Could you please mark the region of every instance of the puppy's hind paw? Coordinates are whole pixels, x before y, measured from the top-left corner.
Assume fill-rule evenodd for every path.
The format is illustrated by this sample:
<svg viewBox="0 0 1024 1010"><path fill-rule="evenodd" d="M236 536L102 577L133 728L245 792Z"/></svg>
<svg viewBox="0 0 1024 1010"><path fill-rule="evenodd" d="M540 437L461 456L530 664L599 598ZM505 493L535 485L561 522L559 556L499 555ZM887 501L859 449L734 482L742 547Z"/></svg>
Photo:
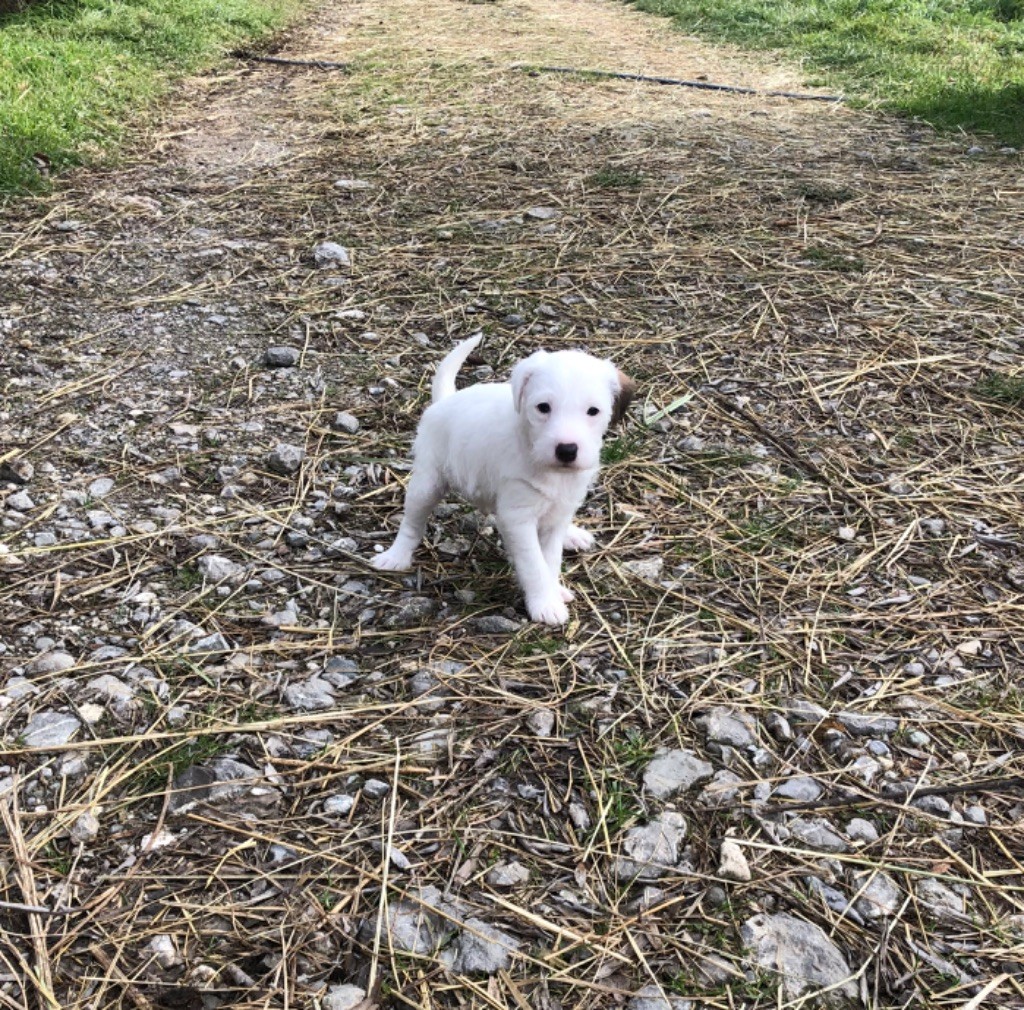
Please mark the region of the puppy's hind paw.
<svg viewBox="0 0 1024 1010"><path fill-rule="evenodd" d="M560 585L559 589L563 602L570 603L575 600L575 595L571 590L564 586Z"/></svg>
<svg viewBox="0 0 1024 1010"><path fill-rule="evenodd" d="M580 527L573 524L568 527L563 540L563 548L570 551L586 551L592 549L595 544L595 539L593 535Z"/></svg>
<svg viewBox="0 0 1024 1010"><path fill-rule="evenodd" d="M532 621L552 626L561 626L568 622L569 614L566 604L562 600L559 595L552 595L538 600L528 601L527 610Z"/></svg>
<svg viewBox="0 0 1024 1010"><path fill-rule="evenodd" d="M375 569L387 571L406 571L412 566L412 556L406 552L398 551L393 547L386 551L373 557L371 563Z"/></svg>

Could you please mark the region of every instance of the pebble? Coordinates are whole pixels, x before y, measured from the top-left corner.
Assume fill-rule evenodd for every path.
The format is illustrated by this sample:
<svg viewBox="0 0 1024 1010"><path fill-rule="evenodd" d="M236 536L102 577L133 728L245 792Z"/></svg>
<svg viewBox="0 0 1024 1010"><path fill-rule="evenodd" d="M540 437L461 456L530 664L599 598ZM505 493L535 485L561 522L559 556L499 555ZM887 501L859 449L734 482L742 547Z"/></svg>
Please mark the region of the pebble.
<svg viewBox="0 0 1024 1010"><path fill-rule="evenodd" d="M817 799L823 791L820 785L813 779L807 776L797 776L781 783L775 788L774 796L800 802L811 802Z"/></svg>
<svg viewBox="0 0 1024 1010"><path fill-rule="evenodd" d="M778 742L783 743L791 741L794 735L792 728L788 720L778 712L772 711L765 718L765 724L768 730L771 734Z"/></svg>
<svg viewBox="0 0 1024 1010"><path fill-rule="evenodd" d="M950 802L940 795L931 795L917 798L912 801L912 806L926 813L939 817L948 818L952 812L952 808Z"/></svg>
<svg viewBox="0 0 1024 1010"><path fill-rule="evenodd" d="M232 651L234 647L221 633L217 632L197 639L187 646L185 650L190 656L201 657L208 660L212 660Z"/></svg>
<svg viewBox="0 0 1024 1010"><path fill-rule="evenodd" d="M354 415L346 411L339 411L335 416L332 423L332 427L336 430L344 431L349 434L355 434L360 429L360 422Z"/></svg>
<svg viewBox="0 0 1024 1010"><path fill-rule="evenodd" d="M44 711L36 714L30 719L20 737L25 746L33 748L54 747L67 743L75 736L81 727L79 720L74 715L53 711Z"/></svg>
<svg viewBox="0 0 1024 1010"><path fill-rule="evenodd" d="M285 476L290 476L298 472L305 457L305 452L302 448L285 443L280 443L266 456L266 465L271 472Z"/></svg>
<svg viewBox="0 0 1024 1010"><path fill-rule="evenodd" d="M852 818L848 823L846 827L846 834L849 839L866 843L872 843L878 840L879 834L876 828L871 822L861 818Z"/></svg>
<svg viewBox="0 0 1024 1010"><path fill-rule="evenodd" d="M924 747L931 743L931 737L925 732L921 730L913 730L908 735L908 741L917 747Z"/></svg>
<svg viewBox="0 0 1024 1010"><path fill-rule="evenodd" d="M24 459L11 459L0 464L0 481L18 484L28 484L34 477L35 469L32 463Z"/></svg>
<svg viewBox="0 0 1024 1010"><path fill-rule="evenodd" d="M674 995L666 995L660 986L653 984L649 984L637 991L627 1003L627 1010L691 1010L694 1004L686 998Z"/></svg>
<svg viewBox="0 0 1024 1010"><path fill-rule="evenodd" d="M677 749L658 753L647 766L643 774L644 790L659 800L664 800L681 791L688 790L693 786L713 776L715 769L710 763L700 758L692 751Z"/></svg>
<svg viewBox="0 0 1024 1010"><path fill-rule="evenodd" d="M322 998L320 1004L323 1010L356 1010L364 1001L366 997L366 991L358 986L350 984L330 985L327 992Z"/></svg>
<svg viewBox="0 0 1024 1010"><path fill-rule="evenodd" d="M863 713L849 712L839 712L834 714L834 718L843 725L845 729L853 735L878 737L891 735L899 729L899 720L887 716Z"/></svg>
<svg viewBox="0 0 1024 1010"><path fill-rule="evenodd" d="M439 602L433 598L423 597L414 597L402 602L396 611L388 616L384 623L389 628L398 629L416 626L432 618L440 608Z"/></svg>
<svg viewBox="0 0 1024 1010"><path fill-rule="evenodd" d="M347 267L351 265L351 255L349 249L337 243L328 241L321 243L314 247L313 253L316 266L320 268Z"/></svg>
<svg viewBox="0 0 1024 1010"><path fill-rule="evenodd" d="M481 634L504 635L512 635L520 631L522 627L521 623L499 615L485 615L468 622L473 629Z"/></svg>
<svg viewBox="0 0 1024 1010"><path fill-rule="evenodd" d="M702 726L709 742L741 748L754 747L757 742L756 734L757 724L755 719L745 712L724 707L717 707L712 709L705 715L697 719L697 724Z"/></svg>
<svg viewBox="0 0 1024 1010"><path fill-rule="evenodd" d="M34 508L35 503L26 491L20 491L10 495L5 499L5 503L8 508L14 511L21 512L26 512Z"/></svg>
<svg viewBox="0 0 1024 1010"><path fill-rule="evenodd" d="M742 942L756 966L780 979L782 999L795 1001L807 990L830 989L830 1005L856 1005L859 993L851 969L837 946L820 927L784 912L773 914L762 913L745 920L740 930Z"/></svg>
<svg viewBox="0 0 1024 1010"><path fill-rule="evenodd" d="M391 790L390 784L382 780L372 778L366 780L363 786L363 792L369 797L373 799L380 799L388 795Z"/></svg>
<svg viewBox="0 0 1024 1010"><path fill-rule="evenodd" d="M104 499L112 490L114 486L114 480L107 477L103 477L93 480L88 486L87 490L89 498L98 499Z"/></svg>
<svg viewBox="0 0 1024 1010"><path fill-rule="evenodd" d="M519 950L520 942L509 934L477 918L469 918L465 922L456 939L450 947L441 952L440 959L450 971L466 973L477 972L489 975L509 970L513 954Z"/></svg>
<svg viewBox="0 0 1024 1010"><path fill-rule="evenodd" d="M264 354L264 364L272 368L289 368L298 365L301 357L301 349L291 346L281 345L268 347Z"/></svg>
<svg viewBox="0 0 1024 1010"><path fill-rule="evenodd" d="M245 567L223 556L215 554L210 554L202 556L197 563L197 568L200 574L208 581L218 583L224 581L237 581L245 574Z"/></svg>
<svg viewBox="0 0 1024 1010"><path fill-rule="evenodd" d="M621 562L621 568L640 579L651 582L656 582L660 580L664 564L664 559L660 557L652 557L654 558L639 559Z"/></svg>
<svg viewBox="0 0 1024 1010"><path fill-rule="evenodd" d="M802 844L821 851L839 853L847 852L849 847L844 839L840 836L829 822L823 818L795 818L786 825L792 835Z"/></svg>
<svg viewBox="0 0 1024 1010"><path fill-rule="evenodd" d="M560 216L560 211L556 208L545 206L530 207L525 213L527 217L537 220L545 221L554 219Z"/></svg>
<svg viewBox="0 0 1024 1010"><path fill-rule="evenodd" d="M353 191L365 190L371 188L371 183L365 180L355 179L339 179L334 182L334 187L340 190Z"/></svg>
<svg viewBox="0 0 1024 1010"><path fill-rule="evenodd" d="M76 819L70 830L70 839L77 844L87 844L95 840L99 834L100 824L96 814L90 810L85 810Z"/></svg>
<svg viewBox="0 0 1024 1010"><path fill-rule="evenodd" d="M496 863L488 872L485 879L489 885L498 888L512 888L526 884L530 877L530 871L520 863L513 861Z"/></svg>
<svg viewBox="0 0 1024 1010"><path fill-rule="evenodd" d="M839 539L845 541L853 541L856 537L856 531L853 527L845 526L840 526L837 533Z"/></svg>
<svg viewBox="0 0 1024 1010"><path fill-rule="evenodd" d="M166 970L184 963L184 959L178 951L171 936L167 934L156 934L147 946L160 966Z"/></svg>
<svg viewBox="0 0 1024 1010"><path fill-rule="evenodd" d="M343 816L348 814L354 806L355 798L348 794L336 794L325 799L323 805L323 811L326 815L333 816Z"/></svg>
<svg viewBox="0 0 1024 1010"><path fill-rule="evenodd" d="M527 725L534 735L540 738L547 738L551 737L555 724L555 714L549 709L537 709L528 716L526 721Z"/></svg>
<svg viewBox="0 0 1024 1010"><path fill-rule="evenodd" d="M698 797L698 805L710 809L716 809L732 806L736 799L744 781L740 776L728 769L721 769L715 773L712 779L704 788Z"/></svg>
<svg viewBox="0 0 1024 1010"><path fill-rule="evenodd" d="M718 870L718 877L739 882L749 882L752 876L748 862L742 849L737 842L731 839L724 839L720 847L720 862Z"/></svg>
<svg viewBox="0 0 1024 1010"><path fill-rule="evenodd" d="M935 878L924 878L915 885L915 892L918 900L926 906L936 917L964 915L965 910L965 900L962 896L945 884Z"/></svg>
<svg viewBox="0 0 1024 1010"><path fill-rule="evenodd" d="M333 686L327 681L315 676L303 682L290 684L284 689L283 696L286 705L294 710L303 711L314 711L332 708L335 704L335 695Z"/></svg>
<svg viewBox="0 0 1024 1010"><path fill-rule="evenodd" d="M666 811L659 817L652 820L647 824L630 828L622 844L622 848L626 855L617 859L614 865L614 874L620 880L652 881L662 877L671 870L678 861L680 845L686 834L686 821L681 815L673 811Z"/></svg>
<svg viewBox="0 0 1024 1010"><path fill-rule="evenodd" d="M891 916L898 906L903 894L893 879L885 873L876 871L865 871L853 875L854 884L859 894L854 904L855 909L867 920Z"/></svg>
<svg viewBox="0 0 1024 1010"><path fill-rule="evenodd" d="M58 673L74 668L77 664L77 660L67 652L55 650L49 652L45 652L28 663L25 668L26 674L30 676Z"/></svg>

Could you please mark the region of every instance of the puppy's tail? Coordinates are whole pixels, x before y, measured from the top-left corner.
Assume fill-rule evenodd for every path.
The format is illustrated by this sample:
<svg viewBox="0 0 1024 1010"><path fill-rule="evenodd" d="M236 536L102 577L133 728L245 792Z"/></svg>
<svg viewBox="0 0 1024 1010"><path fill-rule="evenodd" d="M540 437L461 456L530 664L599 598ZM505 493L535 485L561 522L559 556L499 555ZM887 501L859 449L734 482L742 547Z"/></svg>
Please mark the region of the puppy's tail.
<svg viewBox="0 0 1024 1010"><path fill-rule="evenodd" d="M483 338L483 334L478 334L459 343L442 361L437 368L432 383L432 402L437 402L451 395L456 392L455 378L462 365Z"/></svg>

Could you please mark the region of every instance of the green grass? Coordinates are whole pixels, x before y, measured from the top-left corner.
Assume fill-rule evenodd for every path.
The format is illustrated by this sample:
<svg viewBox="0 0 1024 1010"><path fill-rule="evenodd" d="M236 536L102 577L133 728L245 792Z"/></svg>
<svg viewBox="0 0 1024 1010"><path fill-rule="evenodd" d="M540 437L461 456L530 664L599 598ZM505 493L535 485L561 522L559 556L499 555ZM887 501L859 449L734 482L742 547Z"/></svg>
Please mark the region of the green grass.
<svg viewBox="0 0 1024 1010"><path fill-rule="evenodd" d="M980 380L974 387L976 393L986 399L998 402L1013 407L1024 406L1024 375L1010 376L997 373L993 373Z"/></svg>
<svg viewBox="0 0 1024 1010"><path fill-rule="evenodd" d="M804 59L806 66L824 79L814 82L847 89L852 95L922 119L940 127L991 132L1011 144L1024 144L1024 0L633 0L639 9L672 17L684 30L751 47L777 49Z"/></svg>
<svg viewBox="0 0 1024 1010"><path fill-rule="evenodd" d="M242 42L268 33L281 26L302 0L58 0L44 1L21 12L0 17L0 194L39 188L47 171L95 160L118 142L129 119L165 89L172 77L199 69Z"/></svg>

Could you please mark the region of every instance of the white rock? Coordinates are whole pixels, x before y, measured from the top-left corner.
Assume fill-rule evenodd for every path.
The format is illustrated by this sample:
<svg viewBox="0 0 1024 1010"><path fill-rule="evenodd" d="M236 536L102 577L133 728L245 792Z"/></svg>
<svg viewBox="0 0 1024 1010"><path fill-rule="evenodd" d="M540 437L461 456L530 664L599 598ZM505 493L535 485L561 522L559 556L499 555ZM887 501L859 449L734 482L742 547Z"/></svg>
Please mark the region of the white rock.
<svg viewBox="0 0 1024 1010"><path fill-rule="evenodd" d="M852 818L846 826L846 835L853 841L859 841L865 843L871 843L878 840L879 834L876 828L871 822L861 818Z"/></svg>
<svg viewBox="0 0 1024 1010"><path fill-rule="evenodd" d="M77 660L68 653L58 650L45 652L28 663L25 669L27 674L31 676L64 672L73 668L77 665Z"/></svg>
<svg viewBox="0 0 1024 1010"><path fill-rule="evenodd" d="M301 711L312 711L332 708L335 703L335 696L334 689L330 683L318 677L312 677L305 681L290 685L284 689L284 700L289 707Z"/></svg>
<svg viewBox="0 0 1024 1010"><path fill-rule="evenodd" d="M314 247L313 253L316 266L320 268L333 267L347 267L351 265L351 254L347 248L335 242L323 242Z"/></svg>
<svg viewBox="0 0 1024 1010"><path fill-rule="evenodd" d="M530 870L517 861L513 861L496 863L489 871L486 876L487 883L494 887L501 888L512 888L528 883L530 876Z"/></svg>
<svg viewBox="0 0 1024 1010"><path fill-rule="evenodd" d="M197 569L202 576L210 582L235 581L241 578L245 573L245 569L242 565L238 564L223 556L215 554L202 556L197 563Z"/></svg>
<svg viewBox="0 0 1024 1010"><path fill-rule="evenodd" d="M857 911L868 921L892 915L900 904L902 893L892 878L883 872L865 871L854 875L854 883L859 894L854 904Z"/></svg>
<svg viewBox="0 0 1024 1010"><path fill-rule="evenodd" d="M656 582L660 579L664 565L664 559L660 557L647 558L625 561L620 564L623 569L636 577L646 581Z"/></svg>
<svg viewBox="0 0 1024 1010"><path fill-rule="evenodd" d="M331 985L321 1001L322 1010L354 1010L366 999L366 990L351 984Z"/></svg>
<svg viewBox="0 0 1024 1010"><path fill-rule="evenodd" d="M965 901L964 897L939 880L932 878L924 878L915 885L915 892L918 899L936 918L962 916L965 911Z"/></svg>
<svg viewBox="0 0 1024 1010"><path fill-rule="evenodd" d="M658 753L647 766L643 774L644 790L656 798L664 800L681 791L687 790L694 785L711 778L715 770L713 766L688 750L675 749Z"/></svg>
<svg viewBox="0 0 1024 1010"><path fill-rule="evenodd" d="M665 994L660 986L654 984L650 984L637 991L627 1004L627 1010L690 1010L693 1006L692 1001L679 996Z"/></svg>
<svg viewBox="0 0 1024 1010"><path fill-rule="evenodd" d="M99 833L100 827L99 821L95 813L91 810L84 810L76 819L70 830L70 836L72 841L77 844L86 844L95 840Z"/></svg>
<svg viewBox="0 0 1024 1010"><path fill-rule="evenodd" d="M454 972L478 972L491 975L499 971L506 971L511 967L512 957L520 948L519 941L503 931L479 919L469 917L451 947L442 952L440 959Z"/></svg>
<svg viewBox="0 0 1024 1010"><path fill-rule="evenodd" d="M747 882L751 880L752 876L748 862L742 849L736 841L726 838L720 845L720 864L718 870L718 876L730 880L741 882Z"/></svg>
<svg viewBox="0 0 1024 1010"><path fill-rule="evenodd" d="M103 499L110 493L114 486L114 481L110 478L104 477L93 480L88 486L88 496L94 499Z"/></svg>
<svg viewBox="0 0 1024 1010"><path fill-rule="evenodd" d="M33 748L50 748L60 746L70 741L82 726L74 715L52 711L43 711L33 716L20 736L25 746Z"/></svg>
<svg viewBox="0 0 1024 1010"><path fill-rule="evenodd" d="M686 835L686 822L680 814L667 810L659 817L652 820L646 825L634 827L629 830L622 844L626 856L617 859L614 865L615 876L621 880L651 881L665 875L678 862L680 846Z"/></svg>
<svg viewBox="0 0 1024 1010"><path fill-rule="evenodd" d="M171 936L167 934L157 934L151 938L150 942L147 946L160 966L165 969L171 968L184 963L184 959L178 951Z"/></svg>
<svg viewBox="0 0 1024 1010"><path fill-rule="evenodd" d="M323 812L328 815L333 816L343 816L349 813L354 805L355 801L353 796L346 794L336 794L325 799L323 805Z"/></svg>
<svg viewBox="0 0 1024 1010"><path fill-rule="evenodd" d="M549 709L544 708L535 710L528 716L526 721L528 726L535 736L542 738L549 738L552 734L555 723L555 714Z"/></svg>
<svg viewBox="0 0 1024 1010"><path fill-rule="evenodd" d="M355 434L360 429L360 422L354 415L346 411L340 411L335 416L332 423L332 427L350 434Z"/></svg>
<svg viewBox="0 0 1024 1010"><path fill-rule="evenodd" d="M35 504L32 498L24 490L11 494L3 501L9 509L19 512L27 512L34 508Z"/></svg>

